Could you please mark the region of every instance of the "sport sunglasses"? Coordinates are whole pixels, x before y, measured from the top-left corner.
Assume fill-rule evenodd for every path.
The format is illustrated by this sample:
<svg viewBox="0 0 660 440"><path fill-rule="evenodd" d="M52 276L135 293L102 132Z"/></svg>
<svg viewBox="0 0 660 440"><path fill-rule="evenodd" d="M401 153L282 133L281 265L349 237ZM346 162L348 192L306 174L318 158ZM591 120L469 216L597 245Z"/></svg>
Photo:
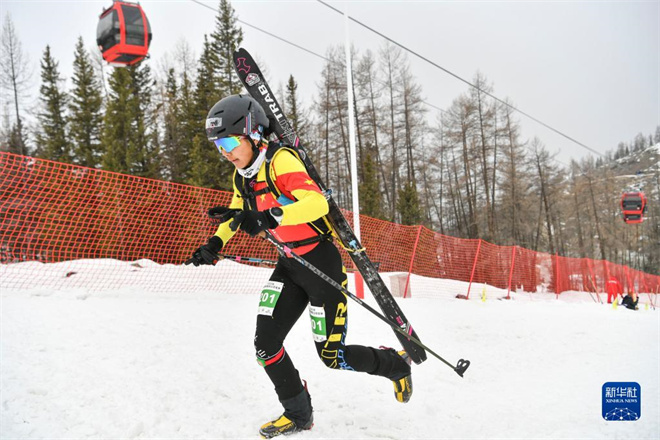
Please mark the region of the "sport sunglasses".
<svg viewBox="0 0 660 440"><path fill-rule="evenodd" d="M235 148L240 145L243 136L238 135L236 136L232 136L216 139L214 142L219 151L223 150L227 153L229 153Z"/></svg>

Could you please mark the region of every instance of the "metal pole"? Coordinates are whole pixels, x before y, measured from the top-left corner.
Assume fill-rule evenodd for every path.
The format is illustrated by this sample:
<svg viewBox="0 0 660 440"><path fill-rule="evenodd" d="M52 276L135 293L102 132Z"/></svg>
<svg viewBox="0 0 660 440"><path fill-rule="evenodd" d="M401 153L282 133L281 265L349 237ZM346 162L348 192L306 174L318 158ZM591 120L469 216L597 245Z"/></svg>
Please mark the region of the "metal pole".
<svg viewBox="0 0 660 440"><path fill-rule="evenodd" d="M349 28L349 20L347 10L344 11L345 24L345 36L346 40L345 44L347 88L349 123L349 136L350 158L352 198L353 220L353 230L359 242L361 242L360 225L360 214L358 190L357 158L355 141L356 137L355 117L352 74L351 51L351 46ZM360 298L364 298L364 294L363 281L359 271L355 272L355 282L357 294Z"/></svg>
<svg viewBox="0 0 660 440"><path fill-rule="evenodd" d="M510 271L508 283L508 289L506 299L511 299L510 295L512 279L514 269L515 265L516 250L516 246L512 246L512 258Z"/></svg>
<svg viewBox="0 0 660 440"><path fill-rule="evenodd" d="M471 286L473 279L479 254L482 239L479 239L477 248L473 264L473 268L472 268L470 280L466 297L467 300L469 297Z"/></svg>
<svg viewBox="0 0 660 440"><path fill-rule="evenodd" d="M416 239L414 246L413 251L411 258L408 274L404 291L403 298L406 298L407 296L408 289L411 275L413 268L414 261L416 254L417 247L419 242L421 231L423 226L419 224Z"/></svg>

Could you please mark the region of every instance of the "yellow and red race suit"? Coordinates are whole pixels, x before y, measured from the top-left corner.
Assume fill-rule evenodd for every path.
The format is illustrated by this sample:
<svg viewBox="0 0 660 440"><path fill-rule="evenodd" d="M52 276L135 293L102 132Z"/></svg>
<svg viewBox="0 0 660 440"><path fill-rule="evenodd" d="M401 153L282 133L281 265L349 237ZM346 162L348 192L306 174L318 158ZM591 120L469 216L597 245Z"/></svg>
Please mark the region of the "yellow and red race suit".
<svg viewBox="0 0 660 440"><path fill-rule="evenodd" d="M243 178L235 172L233 188L233 196L229 207L233 209L255 209L261 211L276 207L281 207L283 214L280 226L269 231L278 241L289 244L304 241L322 235L330 235L332 229L325 218L329 211L328 202L318 186L306 171L305 167L294 151L285 147L278 147L270 161L264 161L259 170L256 178L248 179ZM230 220L219 225L215 234L225 243L236 233L229 228ZM313 249L319 242L295 246L295 253L303 255ZM268 189L267 173L270 173L270 179L281 193L279 197ZM245 200L251 194L257 194L253 200Z"/></svg>

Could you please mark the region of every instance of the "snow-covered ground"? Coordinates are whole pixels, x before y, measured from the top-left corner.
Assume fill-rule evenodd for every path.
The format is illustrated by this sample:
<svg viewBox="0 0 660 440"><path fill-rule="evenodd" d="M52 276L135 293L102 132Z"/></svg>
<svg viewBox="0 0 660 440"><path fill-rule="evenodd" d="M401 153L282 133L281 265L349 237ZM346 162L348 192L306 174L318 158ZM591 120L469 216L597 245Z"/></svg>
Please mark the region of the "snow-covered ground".
<svg viewBox="0 0 660 440"><path fill-rule="evenodd" d="M410 438L653 439L660 438L660 311L649 305L646 294L638 311L597 303L586 293L571 292L560 295L515 293L512 300L497 300L507 293L489 287L473 285L469 301L454 299L455 292L465 292L465 284L442 280L445 295L424 295L427 289L437 289L439 281L412 277L413 297L399 302L425 344L454 364L461 357L472 362L463 379L433 357L413 368L414 396L408 404L397 403L388 380L354 372L328 370L317 358L307 317L301 317L285 344L311 391L315 413L315 427L295 437L302 439ZM0 272L1 413L0 438L43 439L213 439L258 438L258 426L282 413L271 384L255 359L252 343L258 294L231 294L205 286L193 293L155 292L144 286L99 290L73 288L54 290L48 287L16 289L8 284L12 271L27 270L22 264L3 266ZM601 389L605 382L639 382L642 400L641 418L633 422L608 422L601 417ZM356 303L349 302L349 343L398 346L392 331ZM173 285L181 282L183 270L223 270L237 263L225 262L215 268L161 267L158 279ZM267 269L246 268L242 277L247 289L268 274ZM46 287L52 266L33 263L29 270ZM88 262L68 263L84 278Z"/></svg>

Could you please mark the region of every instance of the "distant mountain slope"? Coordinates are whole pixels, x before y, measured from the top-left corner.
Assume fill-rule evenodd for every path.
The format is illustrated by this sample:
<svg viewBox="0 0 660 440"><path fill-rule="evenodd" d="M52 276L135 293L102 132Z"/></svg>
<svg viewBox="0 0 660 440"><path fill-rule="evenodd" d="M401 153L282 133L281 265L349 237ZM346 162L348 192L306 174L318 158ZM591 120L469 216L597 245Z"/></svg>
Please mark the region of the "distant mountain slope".
<svg viewBox="0 0 660 440"><path fill-rule="evenodd" d="M624 190L629 186L644 191L646 189L650 192L652 182L654 182L656 174L660 172L660 143L655 145L609 162L604 165L611 170L619 178L624 179L626 187L621 188Z"/></svg>

